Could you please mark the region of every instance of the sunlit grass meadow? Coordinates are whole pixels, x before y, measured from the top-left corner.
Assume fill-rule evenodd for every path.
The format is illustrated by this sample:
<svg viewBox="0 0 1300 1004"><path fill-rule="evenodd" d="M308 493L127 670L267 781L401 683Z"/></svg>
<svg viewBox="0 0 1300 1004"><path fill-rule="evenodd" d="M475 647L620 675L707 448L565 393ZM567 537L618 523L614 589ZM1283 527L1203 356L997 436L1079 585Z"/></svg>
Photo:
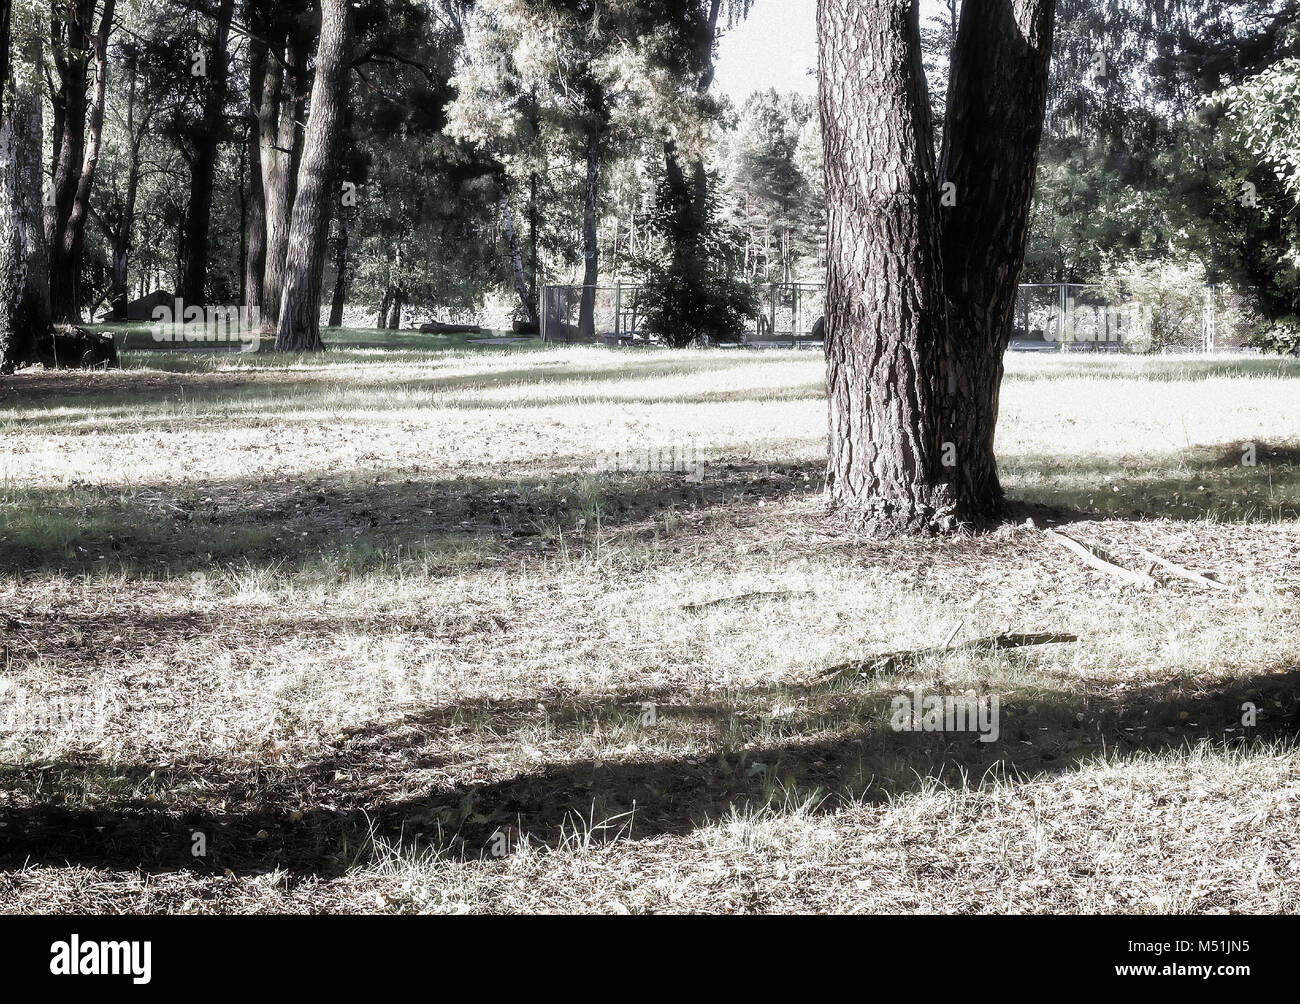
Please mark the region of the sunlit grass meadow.
<svg viewBox="0 0 1300 1004"><path fill-rule="evenodd" d="M826 423L820 352L566 349L442 339L367 345L374 332L330 332L321 357L125 348L120 372L23 374L0 391L0 910L767 912L771 911L1116 912L1295 911L1300 778L1294 738L1300 701L1300 362L1264 358L1008 357L999 442L1006 487L1024 507L1002 529L969 538L886 543L856 537L825 516L820 495ZM998 695L999 736L894 730L893 700L916 693ZM1149 552L1217 578L1227 590L1169 577L1143 591L1088 567L1041 532L1046 523L1132 569L1147 570ZM1049 632L1057 641L1014 648L981 646L980 639Z"/></svg>

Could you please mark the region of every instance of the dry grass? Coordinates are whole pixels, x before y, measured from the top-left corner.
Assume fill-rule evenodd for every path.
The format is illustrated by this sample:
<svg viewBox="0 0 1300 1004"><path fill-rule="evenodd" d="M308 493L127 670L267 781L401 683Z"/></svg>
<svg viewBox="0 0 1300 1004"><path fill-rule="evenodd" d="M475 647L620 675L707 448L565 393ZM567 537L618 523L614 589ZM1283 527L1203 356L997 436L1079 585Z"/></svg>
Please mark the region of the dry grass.
<svg viewBox="0 0 1300 1004"><path fill-rule="evenodd" d="M349 353L320 360L136 357L134 369L92 376L28 374L0 390L0 869L0 909L113 911L779 911L1294 911L1300 657L1294 637L1300 582L1300 429L1296 365L1266 360L1010 359L1000 446L1010 490L1070 534L1140 568L1142 548L1221 577L1230 592L1174 580L1149 593L1118 585L1016 523L976 539L885 544L848 537L823 516L819 497L825 426L820 359L809 353L626 353L578 351ZM893 731L890 700L920 687L927 693L1000 695L1000 738ZM702 482L676 472L601 470L605 453L639 459L674 446L705 462ZM1010 631L1071 633L1078 641L991 652L961 643ZM877 653L932 648L952 639L954 651L818 679L831 667ZM208 855L192 856L193 833L206 835Z"/></svg>

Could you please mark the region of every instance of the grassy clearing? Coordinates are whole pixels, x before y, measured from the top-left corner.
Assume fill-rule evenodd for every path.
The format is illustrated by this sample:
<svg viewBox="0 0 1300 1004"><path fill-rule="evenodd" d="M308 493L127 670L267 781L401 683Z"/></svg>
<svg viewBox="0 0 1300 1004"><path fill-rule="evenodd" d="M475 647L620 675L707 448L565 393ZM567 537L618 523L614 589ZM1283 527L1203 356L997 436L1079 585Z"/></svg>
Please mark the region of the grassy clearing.
<svg viewBox="0 0 1300 1004"><path fill-rule="evenodd" d="M112 374L27 374L0 392L0 908L77 910L1113 911L1294 910L1300 657L1294 636L1300 583L1300 364L1260 359L1009 358L1000 445L1009 489L1072 534L1139 568L1142 548L1220 576L1230 593L1174 581L1151 593L1118 586L1022 525L973 539L885 544L848 537L824 518L819 497L825 430L820 358L808 352L686 353L462 347L349 350L291 360L233 353L140 353ZM914 693L999 695L999 739L891 729L892 700ZM1075 641L992 652L960 644L1006 632L1068 633ZM704 479L654 469L672 449L703 466ZM956 650L873 666L869 655L939 647L952 638ZM194 832L207 838L207 857L191 855Z"/></svg>

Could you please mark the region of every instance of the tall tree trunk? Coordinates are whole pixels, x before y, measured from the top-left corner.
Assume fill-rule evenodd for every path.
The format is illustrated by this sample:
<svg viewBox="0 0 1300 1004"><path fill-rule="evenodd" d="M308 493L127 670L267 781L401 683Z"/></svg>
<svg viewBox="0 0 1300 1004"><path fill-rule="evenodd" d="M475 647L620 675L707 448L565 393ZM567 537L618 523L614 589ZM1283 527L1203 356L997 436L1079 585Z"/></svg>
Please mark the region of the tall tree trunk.
<svg viewBox="0 0 1300 1004"><path fill-rule="evenodd" d="M279 96L275 102L276 116L264 124L262 155L267 238L262 311L264 326L271 329L276 327L282 300L291 227L303 147L303 132L300 127L308 94L307 41L297 28L289 31L286 52L287 72L267 72L267 88L276 86Z"/></svg>
<svg viewBox="0 0 1300 1004"><path fill-rule="evenodd" d="M224 124L224 111L228 92L229 62L228 41L234 9L234 0L221 0L216 12L211 58L208 62L201 124L194 138L195 152L191 165L189 207L185 224L185 258L180 287L180 295L187 305L206 306L206 291L211 239L211 217L215 172L219 146Z"/></svg>
<svg viewBox="0 0 1300 1004"><path fill-rule="evenodd" d="M6 0L0 6L0 125L10 111L5 107L10 101L10 94L5 91L5 87L10 80L11 72L11 24L12 16L11 3Z"/></svg>
<svg viewBox="0 0 1300 1004"><path fill-rule="evenodd" d="M830 252L827 286L827 387L830 404L830 449L826 488L830 503L873 532L952 530L962 513L943 459L945 441L952 440L954 359L946 324L935 173L917 13L911 0L886 0L869 6L853 0L819 0L818 24L821 41L821 111L826 151Z"/></svg>
<svg viewBox="0 0 1300 1004"><path fill-rule="evenodd" d="M341 327L343 322L349 276L349 214L346 207L341 206L338 218L338 229L335 248L335 281L331 301L331 307L328 323L329 327Z"/></svg>
<svg viewBox="0 0 1300 1004"><path fill-rule="evenodd" d="M263 0L249 0L246 17L255 36L249 42L250 75L248 96L250 121L248 140L249 192L246 226L247 244L244 285L244 305L255 322L263 313L268 224L265 188L268 168L265 158L274 146L274 124L278 119L278 105L282 80L282 68L272 46L278 42L283 49L283 38L266 17Z"/></svg>
<svg viewBox="0 0 1300 1004"><path fill-rule="evenodd" d="M121 215L115 230L106 233L110 245L112 276L109 296L111 307L110 318L115 321L128 320L128 276L141 169L141 146L145 137L148 115L143 127L137 128L135 117L135 101L137 90L137 68L133 61L127 95L127 134L130 147L126 193Z"/></svg>
<svg viewBox="0 0 1300 1004"><path fill-rule="evenodd" d="M268 44L265 34L267 27L264 19L259 16L259 5L253 1L246 5L246 17L256 37L250 37L248 58L250 63L245 154L248 182L244 211L244 249L243 302L251 318L260 316L266 252L266 220L261 158L260 115L267 72Z"/></svg>
<svg viewBox="0 0 1300 1004"><path fill-rule="evenodd" d="M61 256L63 273L59 284L64 297L63 303L52 298L52 308L56 321L76 321L80 319L81 297L79 286L81 267L84 256L86 226L90 211L90 200L102 142L108 74L108 42L113 30L116 0L103 0L100 22L94 37L93 62L95 73L95 83L88 115L87 134L78 182L64 235Z"/></svg>
<svg viewBox="0 0 1300 1004"><path fill-rule="evenodd" d="M323 346L320 335L320 315L324 259L328 242L326 201L332 196L329 190L342 125L352 47L352 16L348 0L321 0L322 26L316 61L316 77L311 96L311 111L298 175L297 192L294 201L283 292L275 347L281 351L320 350Z"/></svg>
<svg viewBox="0 0 1300 1004"><path fill-rule="evenodd" d="M510 252L514 287L524 310L526 319L531 326L537 324L538 318L536 304L532 297L524 267L521 245L514 222L508 194L503 193L500 200L500 205L507 243Z"/></svg>
<svg viewBox="0 0 1300 1004"><path fill-rule="evenodd" d="M1023 250L1051 35L1053 0L966 0L950 86L943 173L934 168L916 0L891 0L868 6L849 0L818 0L818 26L821 45L821 101L828 198L827 378L830 418L827 502L874 533L950 532L991 519L1002 501L992 449L997 411L997 384L1012 315L1001 299L1008 287L1012 306Z"/></svg>
<svg viewBox="0 0 1300 1004"><path fill-rule="evenodd" d="M967 0L962 9L952 63L945 136L939 169L940 184L947 183L957 203L943 210L944 276L954 340L962 351L961 381L970 412L956 450L959 469L971 495L992 508L1004 499L994 449L1004 357L1014 326L1014 311L1025 252L1047 93L1056 0Z"/></svg>
<svg viewBox="0 0 1300 1004"><path fill-rule="evenodd" d="M587 173L584 196L583 237L584 269L583 286L580 299L579 324L579 337L586 339L595 338L595 308L599 258L598 223L600 171L601 165L601 132L599 126L591 126L588 132L586 150Z"/></svg>
<svg viewBox="0 0 1300 1004"><path fill-rule="evenodd" d="M0 9L0 373L11 373L17 361L16 319L26 287L25 237L18 193L21 172L20 143L15 127L13 110L14 88L10 76L10 6L7 0Z"/></svg>
<svg viewBox="0 0 1300 1004"><path fill-rule="evenodd" d="M58 86L53 96L54 126L53 198L45 213L46 242L49 250L51 308L57 320L70 320L75 309L76 283L81 263L68 260L69 227L77 195L85 153L85 137L87 121L86 77L90 61L89 41L95 5L93 0L55 0L51 19L51 48Z"/></svg>
<svg viewBox="0 0 1300 1004"><path fill-rule="evenodd" d="M533 304L536 313L538 303L539 271L540 267L538 249L540 223L539 218L538 190L539 180L537 171L530 171L529 215L530 273L529 292L529 302Z"/></svg>
<svg viewBox="0 0 1300 1004"><path fill-rule="evenodd" d="M405 289L400 287L395 290L386 326L390 330L400 330L402 317L408 295Z"/></svg>
<svg viewBox="0 0 1300 1004"><path fill-rule="evenodd" d="M377 314L375 327L378 329L383 329L387 327L388 321L395 292L395 288L391 285L386 288Z"/></svg>
<svg viewBox="0 0 1300 1004"><path fill-rule="evenodd" d="M31 357L35 339L49 333L52 327L49 293L49 255L44 232L43 111L43 90L40 76L44 61L44 40L38 32L32 32L27 41L24 65L15 76L14 98L11 111L19 144L18 206L24 234L25 293L16 317L14 345L20 359L25 360Z"/></svg>

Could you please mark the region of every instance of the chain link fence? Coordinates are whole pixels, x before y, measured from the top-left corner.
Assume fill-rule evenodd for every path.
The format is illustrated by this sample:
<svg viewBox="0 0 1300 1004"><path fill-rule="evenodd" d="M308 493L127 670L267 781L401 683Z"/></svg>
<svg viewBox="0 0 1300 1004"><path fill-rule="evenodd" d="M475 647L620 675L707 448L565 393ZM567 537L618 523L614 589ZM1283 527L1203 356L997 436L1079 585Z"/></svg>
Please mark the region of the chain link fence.
<svg viewBox="0 0 1300 1004"><path fill-rule="evenodd" d="M541 337L546 341L564 343L596 343L609 344L648 343L652 340L641 330L644 319L641 286L617 284L609 287L547 286L542 290Z"/></svg>
<svg viewBox="0 0 1300 1004"><path fill-rule="evenodd" d="M1090 284L1022 284L1018 292L1010 343L1011 351L1078 352L1214 351L1241 347L1249 335L1250 319L1241 298L1226 287L1216 285L1144 293L1136 296L1122 288ZM543 287L541 336L549 342L619 345L658 344L645 330L641 287L630 283L604 287L552 286ZM815 347L824 342L825 285L809 283L784 283L759 286L759 308L742 344L752 348Z"/></svg>

